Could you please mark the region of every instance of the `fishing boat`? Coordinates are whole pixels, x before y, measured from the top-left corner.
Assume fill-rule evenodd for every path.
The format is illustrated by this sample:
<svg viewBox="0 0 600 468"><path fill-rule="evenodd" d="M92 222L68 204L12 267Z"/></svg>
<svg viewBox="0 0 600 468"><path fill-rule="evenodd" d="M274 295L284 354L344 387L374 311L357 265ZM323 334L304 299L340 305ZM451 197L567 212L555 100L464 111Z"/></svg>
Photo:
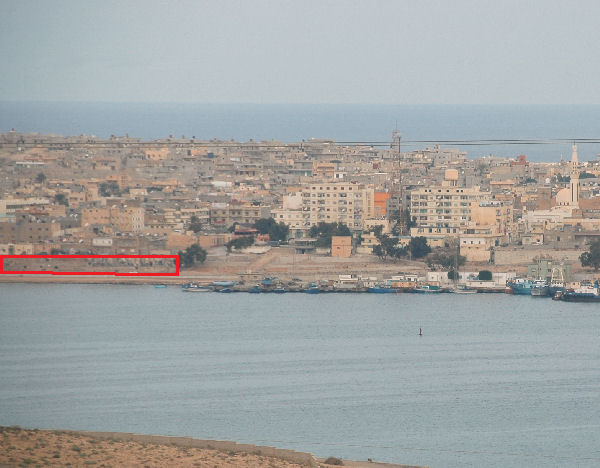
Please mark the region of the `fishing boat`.
<svg viewBox="0 0 600 468"><path fill-rule="evenodd" d="M265 277L261 282L262 286L267 287L273 286L274 284L274 279L268 278L270 277Z"/></svg>
<svg viewBox="0 0 600 468"><path fill-rule="evenodd" d="M377 286L367 288L367 292L370 293L380 294L387 293L392 293L399 292L398 289L385 285L375 285Z"/></svg>
<svg viewBox="0 0 600 468"><path fill-rule="evenodd" d="M236 281L214 281L212 284L217 287L223 287L228 288L232 287L236 285Z"/></svg>
<svg viewBox="0 0 600 468"><path fill-rule="evenodd" d="M436 285L432 285L426 284L421 286L414 289L415 294L416 293L441 293L442 289L438 286Z"/></svg>
<svg viewBox="0 0 600 468"><path fill-rule="evenodd" d="M513 294L522 295L530 295L533 284L531 280L524 278L516 278L513 280L507 282L507 286L512 290Z"/></svg>
<svg viewBox="0 0 600 468"><path fill-rule="evenodd" d="M560 300L568 302L600 302L600 291L596 282L594 285L586 284L582 284L579 288L571 290L567 290L563 292L558 294Z"/></svg>
<svg viewBox="0 0 600 468"><path fill-rule="evenodd" d="M226 287L216 290L216 292L223 293L231 293L232 291L232 289L228 287Z"/></svg>
<svg viewBox="0 0 600 468"><path fill-rule="evenodd" d="M255 293L253 294L260 293L261 293L261 289L259 285L256 285L254 286L247 291L250 293Z"/></svg>
<svg viewBox="0 0 600 468"><path fill-rule="evenodd" d="M316 283L310 283L306 289L303 291L309 294L317 294L321 292L321 291L319 287Z"/></svg>
<svg viewBox="0 0 600 468"><path fill-rule="evenodd" d="M214 289L208 286L200 285L192 283L190 283L182 285L182 291L185 292L210 292Z"/></svg>
<svg viewBox="0 0 600 468"><path fill-rule="evenodd" d="M463 285L459 285L454 288L449 290L449 292L457 294L477 294L477 290L476 289L468 288L467 286Z"/></svg>
<svg viewBox="0 0 600 468"><path fill-rule="evenodd" d="M286 291L284 287L277 287L272 290L273 293L279 293L277 294L285 293Z"/></svg>
<svg viewBox="0 0 600 468"><path fill-rule="evenodd" d="M166 288L167 286L163 284L156 284L155 283L154 288Z"/></svg>
<svg viewBox="0 0 600 468"><path fill-rule="evenodd" d="M564 292L566 289L566 283L564 273L564 269L561 267L553 267L552 272L549 288L549 296L555 297L558 292Z"/></svg>
<svg viewBox="0 0 600 468"><path fill-rule="evenodd" d="M536 280L532 285L530 293L532 297L548 297L550 293L548 282L544 280Z"/></svg>

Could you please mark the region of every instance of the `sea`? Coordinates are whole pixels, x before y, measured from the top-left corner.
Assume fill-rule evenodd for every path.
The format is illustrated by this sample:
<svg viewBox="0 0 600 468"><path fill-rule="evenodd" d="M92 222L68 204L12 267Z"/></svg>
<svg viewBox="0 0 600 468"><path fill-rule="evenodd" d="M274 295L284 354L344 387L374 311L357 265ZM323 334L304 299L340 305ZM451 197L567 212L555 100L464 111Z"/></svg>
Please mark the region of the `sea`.
<svg viewBox="0 0 600 468"><path fill-rule="evenodd" d="M392 131L397 130L402 138L401 151L411 151L432 146L435 141L461 140L542 140L546 142L499 144L492 142L469 144L441 143L446 147L457 147L467 152L467 157L474 158L490 155L513 158L523 153L532 161L557 161L570 158L572 139L594 139L599 142L600 105L541 105L537 106L491 105L467 106L453 105L267 104L140 103L64 102L24 102L0 101L0 132L15 131L69 136L83 134L106 138L112 135L152 139L183 136L203 140L214 139L244 141L274 140L284 142L298 142L315 138L328 138L340 142L377 142L385 144L392 141ZM600 143L579 141L579 161L596 160L600 151ZM548 139L565 141L547 143Z"/></svg>
<svg viewBox="0 0 600 468"><path fill-rule="evenodd" d="M229 440L309 451L321 456L444 467L600 467L600 310L598 304L572 304L541 298L495 294L460 295L372 294L185 294L177 285L160 289L144 285L0 284L0 424L39 428L134 432Z"/></svg>

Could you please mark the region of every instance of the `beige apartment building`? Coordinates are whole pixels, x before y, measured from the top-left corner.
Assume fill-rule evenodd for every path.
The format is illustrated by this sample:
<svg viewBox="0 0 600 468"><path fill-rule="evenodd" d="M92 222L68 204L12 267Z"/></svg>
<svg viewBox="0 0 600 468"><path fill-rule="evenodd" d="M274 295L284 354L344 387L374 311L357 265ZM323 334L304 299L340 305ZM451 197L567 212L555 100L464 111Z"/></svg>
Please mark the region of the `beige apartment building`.
<svg viewBox="0 0 600 468"><path fill-rule="evenodd" d="M117 204L106 207L82 209L82 227L89 227L95 225L110 225L116 230L122 232L140 233L144 231L144 208L140 206L128 204Z"/></svg>
<svg viewBox="0 0 600 468"><path fill-rule="evenodd" d="M246 202L233 201L230 203L213 203L210 210L210 221L211 225L228 227L236 223L252 225L262 218L269 218L271 214L269 206L256 205Z"/></svg>
<svg viewBox="0 0 600 468"><path fill-rule="evenodd" d="M46 198L32 198L18 199L14 198L6 199L0 199L0 218L7 217L14 217L17 211L25 209L29 207L38 206L47 206L50 204L50 200Z"/></svg>
<svg viewBox="0 0 600 468"><path fill-rule="evenodd" d="M290 234L292 238L301 237L302 233L303 232L310 228L310 220L304 218L305 211L298 209L279 208L271 210L271 217L278 222L282 222L288 226L290 230Z"/></svg>
<svg viewBox="0 0 600 468"><path fill-rule="evenodd" d="M412 217L416 223L416 227L411 228L411 236L425 236L432 235L436 236L443 235L449 237L456 237L460 235L462 229L468 225L471 219L472 206L489 199L489 193L480 191L477 187L467 188L452 186L432 186L434 187L421 188L411 191L410 210Z"/></svg>
<svg viewBox="0 0 600 468"><path fill-rule="evenodd" d="M18 215L15 222L0 222L0 243L10 244L31 243L37 243L53 239L61 234L61 228L59 223L48 221L41 221L27 215Z"/></svg>
<svg viewBox="0 0 600 468"><path fill-rule="evenodd" d="M374 217L374 190L373 186L348 182L334 182L320 183L315 182L302 188L303 203L302 207L304 224L307 228L322 222L330 223L339 222L346 224L352 230L363 230L363 220Z"/></svg>

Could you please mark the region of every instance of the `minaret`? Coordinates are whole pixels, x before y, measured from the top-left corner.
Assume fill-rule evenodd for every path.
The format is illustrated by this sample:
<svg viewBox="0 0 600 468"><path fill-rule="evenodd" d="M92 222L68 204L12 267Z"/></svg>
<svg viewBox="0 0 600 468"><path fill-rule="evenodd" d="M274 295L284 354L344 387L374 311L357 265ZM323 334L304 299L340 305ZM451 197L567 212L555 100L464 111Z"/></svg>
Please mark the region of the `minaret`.
<svg viewBox="0 0 600 468"><path fill-rule="evenodd" d="M570 206L578 208L579 204L579 169L577 147L576 143L573 143L572 148L571 164L570 177Z"/></svg>
<svg viewBox="0 0 600 468"><path fill-rule="evenodd" d="M579 171L575 167L571 170L570 179L570 205L573 207L579 207Z"/></svg>
<svg viewBox="0 0 600 468"><path fill-rule="evenodd" d="M577 146L575 142L572 146L572 151L571 162L574 166L578 165L578 159Z"/></svg>

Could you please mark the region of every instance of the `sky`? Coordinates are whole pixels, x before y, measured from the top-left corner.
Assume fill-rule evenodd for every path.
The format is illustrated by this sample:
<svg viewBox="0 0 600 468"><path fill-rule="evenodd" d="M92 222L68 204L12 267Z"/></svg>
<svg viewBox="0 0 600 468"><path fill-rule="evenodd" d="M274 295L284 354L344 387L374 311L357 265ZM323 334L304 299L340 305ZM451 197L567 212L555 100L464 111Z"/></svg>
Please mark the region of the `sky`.
<svg viewBox="0 0 600 468"><path fill-rule="evenodd" d="M600 104L600 1L459 0L337 1L317 0L168 1L2 0L0 6L0 101L84 101L127 102L431 104Z"/></svg>

